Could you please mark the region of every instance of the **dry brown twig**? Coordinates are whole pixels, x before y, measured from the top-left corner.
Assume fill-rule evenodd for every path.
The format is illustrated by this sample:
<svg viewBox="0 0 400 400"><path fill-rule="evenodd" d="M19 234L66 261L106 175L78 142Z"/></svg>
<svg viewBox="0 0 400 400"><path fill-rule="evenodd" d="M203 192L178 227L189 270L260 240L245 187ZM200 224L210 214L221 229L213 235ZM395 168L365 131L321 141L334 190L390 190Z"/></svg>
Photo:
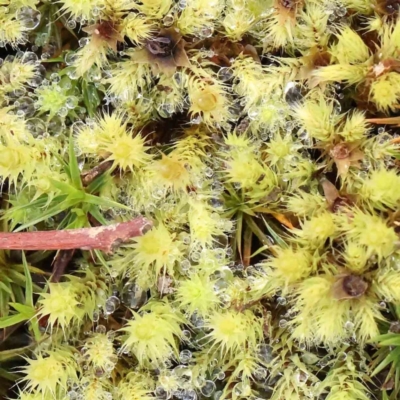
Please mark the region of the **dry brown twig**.
<svg viewBox="0 0 400 400"><path fill-rule="evenodd" d="M152 227L152 222L142 217L138 217L130 221L104 226L87 228L64 230L41 231L27 232L0 232L0 249L19 250L70 250L74 249L91 250L98 249L110 253L114 251L116 247L134 237L142 235Z"/></svg>
<svg viewBox="0 0 400 400"><path fill-rule="evenodd" d="M103 162L99 164L89 171L88 171L81 175L82 182L84 186L88 186L94 179L108 170L112 167L113 163L112 161L103 161Z"/></svg>

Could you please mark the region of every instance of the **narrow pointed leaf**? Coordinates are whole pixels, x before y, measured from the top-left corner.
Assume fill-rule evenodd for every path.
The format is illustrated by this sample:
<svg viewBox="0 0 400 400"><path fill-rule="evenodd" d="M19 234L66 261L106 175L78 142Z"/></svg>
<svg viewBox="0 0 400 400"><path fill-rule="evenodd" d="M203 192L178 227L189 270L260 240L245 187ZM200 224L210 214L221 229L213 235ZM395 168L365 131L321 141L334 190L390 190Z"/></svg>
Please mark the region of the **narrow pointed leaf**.
<svg viewBox="0 0 400 400"><path fill-rule="evenodd" d="M71 132L69 139L69 166L70 178L74 187L77 189L82 189L83 185L81 180L80 171L78 164L77 158L75 153L74 144L72 133Z"/></svg>

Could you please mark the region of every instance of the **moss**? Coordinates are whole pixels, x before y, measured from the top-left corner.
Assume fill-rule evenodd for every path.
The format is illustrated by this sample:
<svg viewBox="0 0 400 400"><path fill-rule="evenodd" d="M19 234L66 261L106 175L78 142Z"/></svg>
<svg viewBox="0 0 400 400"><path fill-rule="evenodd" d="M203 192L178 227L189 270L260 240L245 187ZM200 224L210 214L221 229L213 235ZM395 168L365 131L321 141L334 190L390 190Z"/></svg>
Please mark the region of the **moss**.
<svg viewBox="0 0 400 400"><path fill-rule="evenodd" d="M0 238L0 396L24 400L41 400L260 399L395 400L400 396L397 331L400 315L399 193L400 19L397 1L233 0L62 0L58 1L4 0L0 9L0 43L5 58L0 63L0 174L2 231L29 231L29 240L38 240L37 231L77 229L118 223L143 217L153 222L128 241L116 240L108 253L63 242L63 251L46 251L46 243L36 243L37 251L8 251L10 243Z"/></svg>

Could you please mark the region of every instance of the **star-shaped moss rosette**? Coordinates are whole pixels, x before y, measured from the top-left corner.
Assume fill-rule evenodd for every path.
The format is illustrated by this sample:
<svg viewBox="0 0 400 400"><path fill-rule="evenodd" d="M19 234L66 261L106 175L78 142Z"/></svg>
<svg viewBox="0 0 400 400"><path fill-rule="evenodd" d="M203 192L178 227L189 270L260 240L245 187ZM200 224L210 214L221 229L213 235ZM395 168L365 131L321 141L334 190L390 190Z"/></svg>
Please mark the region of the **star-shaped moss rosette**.
<svg viewBox="0 0 400 400"><path fill-rule="evenodd" d="M146 41L144 48L133 52L131 56L132 60L139 63L147 63L151 64L154 73L162 72L168 76L172 76L178 67L190 67L191 65L185 50L185 41L177 28L172 27L165 29L161 29L156 37L153 38Z"/></svg>
<svg viewBox="0 0 400 400"><path fill-rule="evenodd" d="M395 110L400 98L400 76L399 72L400 64L399 42L400 34L400 21L392 21L384 25L380 21L376 27L371 21L369 42L364 42L361 31L357 32L348 26L341 27L337 35L338 41L331 45L329 51L331 56L329 65L316 68L311 78L312 83L342 82L348 87L354 87L354 97L360 106L374 112L386 112Z"/></svg>
<svg viewBox="0 0 400 400"><path fill-rule="evenodd" d="M119 31L119 26L112 21L101 21L101 22L94 24L82 29L85 32L91 35L91 41L94 46L102 46L105 44L114 51L117 51L117 43L125 41L123 37Z"/></svg>
<svg viewBox="0 0 400 400"><path fill-rule="evenodd" d="M338 143L330 150L330 154L337 167L338 173L340 176L345 177L350 167L358 167L359 163L363 158L364 154L358 147L359 143L352 143L348 144L344 143Z"/></svg>

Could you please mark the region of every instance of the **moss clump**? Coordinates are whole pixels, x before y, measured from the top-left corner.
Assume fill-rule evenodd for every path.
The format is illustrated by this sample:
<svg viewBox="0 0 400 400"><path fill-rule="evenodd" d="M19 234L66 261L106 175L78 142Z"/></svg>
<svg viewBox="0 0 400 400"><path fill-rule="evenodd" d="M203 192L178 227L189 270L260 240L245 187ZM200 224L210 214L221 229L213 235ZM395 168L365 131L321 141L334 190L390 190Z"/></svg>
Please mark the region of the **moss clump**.
<svg viewBox="0 0 400 400"><path fill-rule="evenodd" d="M4 57L0 65L0 178L1 182L0 283L0 395L20 400L133 400L260 399L395 400L400 396L399 337L400 311L399 192L400 22L398 1L233 0L3 0L0 9L0 43ZM117 224L140 217L151 221L134 239L111 244L98 243L106 252L60 241L60 251L48 251L41 231L89 228L79 234L95 235L90 228ZM31 232L30 240L17 251L10 251L8 232Z"/></svg>

